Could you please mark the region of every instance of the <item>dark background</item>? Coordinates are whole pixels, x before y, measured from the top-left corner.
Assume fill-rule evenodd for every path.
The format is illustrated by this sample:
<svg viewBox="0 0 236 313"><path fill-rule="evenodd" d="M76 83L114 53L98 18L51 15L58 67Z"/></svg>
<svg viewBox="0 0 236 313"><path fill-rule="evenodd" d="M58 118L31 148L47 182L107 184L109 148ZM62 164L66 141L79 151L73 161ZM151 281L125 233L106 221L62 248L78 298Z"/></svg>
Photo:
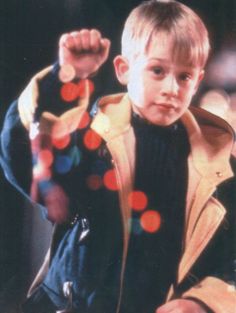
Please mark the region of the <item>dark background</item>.
<svg viewBox="0 0 236 313"><path fill-rule="evenodd" d="M57 54L57 44L60 34L67 31L85 27L89 28L94 27L100 29L104 35L112 40L112 49L109 61L102 71L103 87L99 83L99 78L96 86L96 91L103 94L118 91L118 85L115 81L111 62L113 56L119 52L119 40L123 23L131 8L141 2L132 0L12 0L1 0L0 5L0 127L2 124L3 118L10 103L17 97L32 75L42 68L56 60ZM10 297L15 298L15 286L20 286L23 281L22 277L31 277L41 261L42 254L48 242L47 236L41 235L39 229L43 228L46 234L50 233L50 225L43 226L39 213L33 211L25 201L12 188L6 181L1 171L0 176L0 306L2 310L1 302L11 302ZM188 0L183 2L198 12L205 22L209 30L212 44L212 51L211 58L219 51L227 47L232 48L236 41L236 0ZM4 313L17 312L16 308L10 310L6 304ZM31 210L30 215L27 211Z"/></svg>

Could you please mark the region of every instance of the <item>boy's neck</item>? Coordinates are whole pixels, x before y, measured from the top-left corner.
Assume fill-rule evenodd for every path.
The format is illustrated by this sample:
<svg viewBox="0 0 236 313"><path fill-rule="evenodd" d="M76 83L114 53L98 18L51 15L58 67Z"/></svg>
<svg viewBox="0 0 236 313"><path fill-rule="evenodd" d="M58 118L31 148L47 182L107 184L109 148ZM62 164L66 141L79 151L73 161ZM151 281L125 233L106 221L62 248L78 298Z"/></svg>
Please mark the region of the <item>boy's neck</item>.
<svg viewBox="0 0 236 313"><path fill-rule="evenodd" d="M148 120L143 117L139 112L132 110L132 119L133 123L135 121L141 125L148 125L163 129L169 129L176 130L180 121L178 120L176 121L172 124L167 126L163 126L155 124Z"/></svg>

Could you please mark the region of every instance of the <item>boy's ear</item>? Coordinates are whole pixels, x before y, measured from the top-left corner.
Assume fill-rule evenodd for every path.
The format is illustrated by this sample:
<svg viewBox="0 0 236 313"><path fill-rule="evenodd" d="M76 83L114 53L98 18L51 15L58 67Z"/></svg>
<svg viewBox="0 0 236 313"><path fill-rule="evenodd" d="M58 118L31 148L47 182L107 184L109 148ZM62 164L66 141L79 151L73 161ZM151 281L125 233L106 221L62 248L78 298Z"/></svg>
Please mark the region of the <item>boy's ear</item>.
<svg viewBox="0 0 236 313"><path fill-rule="evenodd" d="M117 78L122 85L126 85L128 84L129 68L129 63L127 59L121 55L119 55L114 58L113 62L115 70L115 71Z"/></svg>
<svg viewBox="0 0 236 313"><path fill-rule="evenodd" d="M205 75L205 71L206 70L202 69L199 74L199 75L195 88L195 93L196 93L199 87L199 86Z"/></svg>

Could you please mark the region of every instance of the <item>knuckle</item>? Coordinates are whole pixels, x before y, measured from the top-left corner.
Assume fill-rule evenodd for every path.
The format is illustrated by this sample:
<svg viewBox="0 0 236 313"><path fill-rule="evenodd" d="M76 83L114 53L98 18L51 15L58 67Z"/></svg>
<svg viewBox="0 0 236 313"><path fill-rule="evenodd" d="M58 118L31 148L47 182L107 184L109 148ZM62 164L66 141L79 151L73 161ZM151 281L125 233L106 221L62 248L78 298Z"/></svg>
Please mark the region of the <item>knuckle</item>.
<svg viewBox="0 0 236 313"><path fill-rule="evenodd" d="M63 34L62 36L61 34L60 40L64 40L68 35L69 34Z"/></svg>
<svg viewBox="0 0 236 313"><path fill-rule="evenodd" d="M63 44L64 43L65 43L69 40L70 36L68 33L63 34L60 38L59 43Z"/></svg>
<svg viewBox="0 0 236 313"><path fill-rule="evenodd" d="M79 32L81 34L79 35L85 36L83 35L88 35L89 34L89 30L87 29L83 29Z"/></svg>
<svg viewBox="0 0 236 313"><path fill-rule="evenodd" d="M72 32L70 34L72 38L73 36L73 39L77 41L80 40L80 33L77 31Z"/></svg>
<svg viewBox="0 0 236 313"><path fill-rule="evenodd" d="M72 36L70 35L72 34L66 34L64 38L63 37L63 42L66 44L70 44L68 45L73 44L74 41Z"/></svg>
<svg viewBox="0 0 236 313"><path fill-rule="evenodd" d="M101 33L96 29L91 29L91 34L94 36L99 38L100 36L101 38Z"/></svg>
<svg viewBox="0 0 236 313"><path fill-rule="evenodd" d="M78 36L79 35L79 31L74 31L70 33L72 36Z"/></svg>

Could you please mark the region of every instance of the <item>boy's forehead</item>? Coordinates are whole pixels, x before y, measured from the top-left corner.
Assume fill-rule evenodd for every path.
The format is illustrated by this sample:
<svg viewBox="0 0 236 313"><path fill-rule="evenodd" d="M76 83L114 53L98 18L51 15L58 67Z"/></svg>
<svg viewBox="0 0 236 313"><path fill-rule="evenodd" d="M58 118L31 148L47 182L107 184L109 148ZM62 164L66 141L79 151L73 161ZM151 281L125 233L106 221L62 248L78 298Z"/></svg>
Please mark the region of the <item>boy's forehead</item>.
<svg viewBox="0 0 236 313"><path fill-rule="evenodd" d="M170 39L172 42L172 52L175 58L188 60L188 62L198 67L204 68L208 57L210 47L207 29L199 16L194 13L191 9L177 1L158 1L151 0L144 2L133 10L126 21L122 36L122 55L129 59L134 59L138 54L143 52L152 42L162 42Z"/></svg>
<svg viewBox="0 0 236 313"><path fill-rule="evenodd" d="M169 63L170 61L176 63L180 66L193 68L199 66L194 65L191 57L191 53L190 49L183 49L177 44L175 39L173 35L163 31L161 32L157 32L151 35L147 41L146 39L146 45L143 50L143 52L140 48L140 53L144 55L147 58L152 61L160 61L164 63Z"/></svg>
<svg viewBox="0 0 236 313"><path fill-rule="evenodd" d="M164 33L162 32L155 35L151 35L149 39L148 39L146 43L145 52L148 54L165 54L166 52L166 50L173 49L174 41L172 37L173 36L168 36Z"/></svg>

